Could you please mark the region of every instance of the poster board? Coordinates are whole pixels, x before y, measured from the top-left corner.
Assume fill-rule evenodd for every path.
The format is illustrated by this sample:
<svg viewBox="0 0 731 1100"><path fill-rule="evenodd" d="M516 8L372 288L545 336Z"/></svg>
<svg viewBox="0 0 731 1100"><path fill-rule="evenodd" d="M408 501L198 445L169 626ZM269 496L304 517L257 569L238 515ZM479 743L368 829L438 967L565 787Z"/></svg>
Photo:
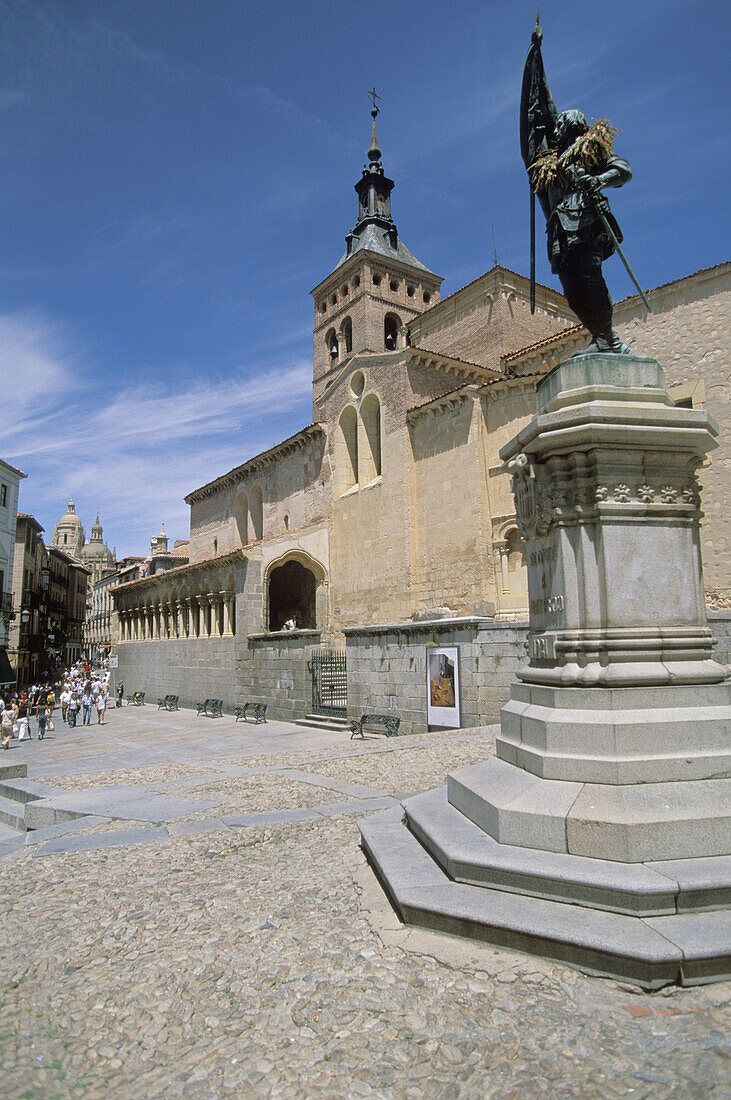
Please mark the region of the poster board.
<svg viewBox="0 0 731 1100"><path fill-rule="evenodd" d="M114 655L110 655L108 659L108 665L109 669L114 669L118 668L118 656Z"/></svg>
<svg viewBox="0 0 731 1100"><path fill-rule="evenodd" d="M456 728L460 727L460 704L458 647L426 647L427 700L427 720L429 726Z"/></svg>

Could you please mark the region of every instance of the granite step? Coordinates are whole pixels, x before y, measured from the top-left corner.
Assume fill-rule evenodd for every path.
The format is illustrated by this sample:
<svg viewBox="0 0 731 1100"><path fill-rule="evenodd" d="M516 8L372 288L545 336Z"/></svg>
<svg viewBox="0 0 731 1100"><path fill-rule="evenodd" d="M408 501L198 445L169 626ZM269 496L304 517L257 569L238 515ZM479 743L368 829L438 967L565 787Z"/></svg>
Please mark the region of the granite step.
<svg viewBox="0 0 731 1100"><path fill-rule="evenodd" d="M346 718L342 718L335 716L331 716L312 714L308 714L303 718L295 720L295 725L338 732L347 732L350 728L350 721Z"/></svg>
<svg viewBox="0 0 731 1100"><path fill-rule="evenodd" d="M27 776L27 764L23 763L12 764L0 764L0 781L17 778L23 778Z"/></svg>
<svg viewBox="0 0 731 1100"><path fill-rule="evenodd" d="M25 832L26 828L24 817L24 803L0 795L0 822L8 826L16 832Z"/></svg>
<svg viewBox="0 0 731 1100"><path fill-rule="evenodd" d="M53 789L23 777L19 777L14 779L0 780L0 796L22 803L48 797L53 793Z"/></svg>
<svg viewBox="0 0 731 1100"><path fill-rule="evenodd" d="M694 909L717 909L731 901L731 857L711 857L701 860L684 860L658 864L626 863L544 851L500 843L459 812L447 799L447 787L410 797L403 803L408 827L451 879L465 884L491 888L632 915L659 916Z"/></svg>
<svg viewBox="0 0 731 1100"><path fill-rule="evenodd" d="M377 813L359 822L363 847L401 919L408 925L415 925L549 958L585 971L628 981L650 990L674 983L688 985L724 979L731 973L731 918L727 912L705 912L653 917L640 917L452 881L405 825L403 807Z"/></svg>

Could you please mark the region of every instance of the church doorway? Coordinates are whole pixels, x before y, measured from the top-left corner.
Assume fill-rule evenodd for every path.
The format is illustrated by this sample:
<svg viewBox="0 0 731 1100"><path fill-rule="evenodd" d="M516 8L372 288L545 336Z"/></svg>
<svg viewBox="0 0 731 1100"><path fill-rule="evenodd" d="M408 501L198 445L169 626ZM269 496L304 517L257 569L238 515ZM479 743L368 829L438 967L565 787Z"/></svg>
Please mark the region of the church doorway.
<svg viewBox="0 0 731 1100"><path fill-rule="evenodd" d="M268 599L269 621L268 627L270 631L281 631L287 622L293 619L298 629L316 629L316 592L317 584L315 574L296 560L289 560L272 570L269 579Z"/></svg>

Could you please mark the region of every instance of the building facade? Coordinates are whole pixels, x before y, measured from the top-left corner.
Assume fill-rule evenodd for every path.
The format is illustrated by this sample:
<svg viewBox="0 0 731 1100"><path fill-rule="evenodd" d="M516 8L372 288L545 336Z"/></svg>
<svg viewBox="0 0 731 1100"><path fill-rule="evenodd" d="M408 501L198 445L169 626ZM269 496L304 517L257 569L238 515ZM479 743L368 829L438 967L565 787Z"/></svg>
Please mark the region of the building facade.
<svg viewBox="0 0 731 1100"><path fill-rule="evenodd" d="M560 293L537 286L535 315L530 312L528 279L499 265L443 300L440 280L401 243L390 207L392 181L384 174L374 121L368 164L356 186L358 215L339 263L314 289L313 421L295 435L190 493L190 564L118 586L113 593L120 624L120 669L130 689L178 693L185 700L215 695L229 703L266 702L278 717L291 719L315 712L398 711L403 733L426 728L425 656L428 645L458 645L465 704L460 721L467 726L495 718L523 651L519 623L527 615L527 569L510 484L498 452L534 415L536 379L588 340ZM649 292L654 312L648 316L633 297L616 307L615 328L637 353L658 356L678 402L712 403L722 420L729 416L723 375L728 346L729 264ZM728 450L716 452L704 474L706 518L703 534L710 597L721 608L728 599ZM316 681L320 667L332 667L325 683ZM346 648L348 658L338 667L337 651Z"/></svg>
<svg viewBox="0 0 731 1100"><path fill-rule="evenodd" d="M16 618L11 622L8 653L15 680L19 687L24 687L37 680L47 667L47 639L46 600L48 585L48 556L42 537L44 528L33 516L18 512L17 519L13 571L13 603Z"/></svg>
<svg viewBox="0 0 731 1100"><path fill-rule="evenodd" d="M13 603L13 577L15 546L17 525L17 511L20 480L26 477L24 473L0 459L0 690L5 690L15 684L15 674L8 657L9 634L12 617L15 613Z"/></svg>

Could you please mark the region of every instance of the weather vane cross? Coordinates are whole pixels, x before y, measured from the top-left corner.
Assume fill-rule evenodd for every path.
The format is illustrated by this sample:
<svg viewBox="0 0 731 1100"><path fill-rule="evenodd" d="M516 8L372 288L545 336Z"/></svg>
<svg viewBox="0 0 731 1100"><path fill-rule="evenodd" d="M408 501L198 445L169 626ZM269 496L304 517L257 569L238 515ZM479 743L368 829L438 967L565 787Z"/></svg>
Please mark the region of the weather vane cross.
<svg viewBox="0 0 731 1100"><path fill-rule="evenodd" d="M380 99L382 97L377 93L374 85L372 89L367 91L367 93L372 99L373 110L377 112L379 109L376 103L376 99Z"/></svg>

